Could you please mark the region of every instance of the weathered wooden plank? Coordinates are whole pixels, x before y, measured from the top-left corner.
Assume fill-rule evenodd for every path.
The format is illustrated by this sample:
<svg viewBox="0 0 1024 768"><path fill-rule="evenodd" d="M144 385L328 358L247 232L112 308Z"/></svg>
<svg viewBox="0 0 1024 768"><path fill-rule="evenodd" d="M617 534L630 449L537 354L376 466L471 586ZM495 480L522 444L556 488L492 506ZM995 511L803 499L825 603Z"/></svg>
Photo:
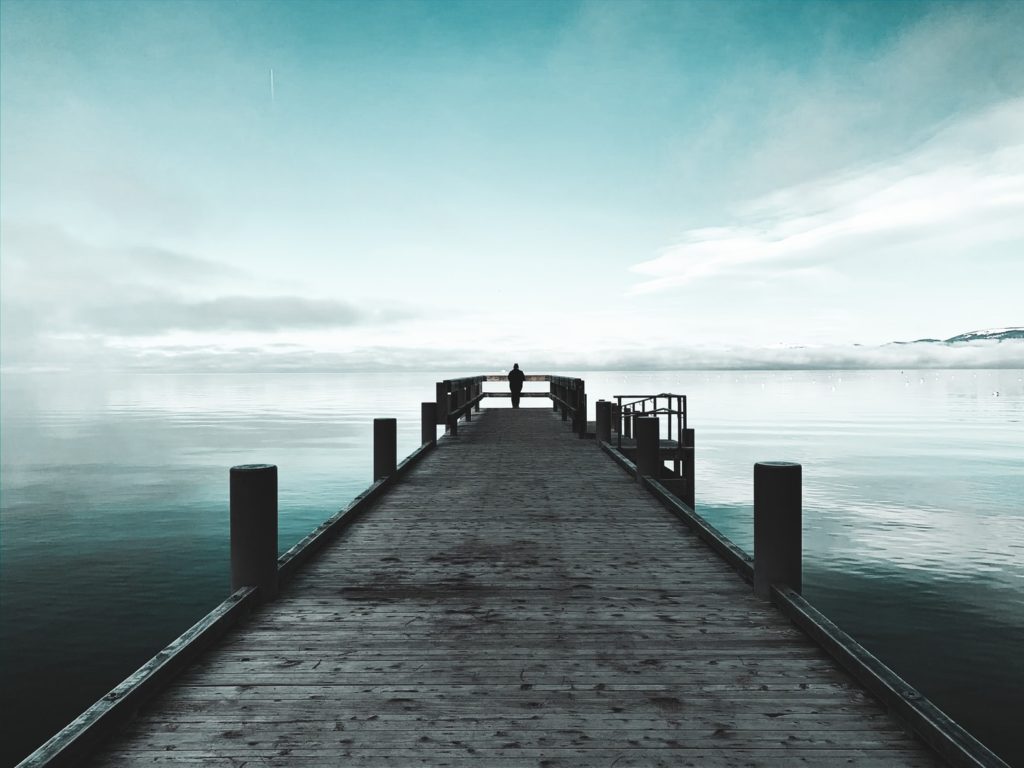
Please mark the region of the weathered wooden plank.
<svg viewBox="0 0 1024 768"><path fill-rule="evenodd" d="M482 728L505 729L557 730L587 728L591 731L649 730L662 731L714 729L745 730L784 730L796 724L803 730L859 730L869 725L880 730L903 730L884 713L859 711L820 713L732 713L727 717L698 712L675 718L604 715L557 714L543 716L532 714L477 715L473 717L438 716L428 721L423 715L387 713L362 716L346 713L343 709L310 704L305 708L293 707L287 712L259 711L247 704L248 723L309 724L330 721L336 730L420 730L425 722L438 729L476 731ZM212 706L203 703L177 708L165 707L147 721L156 729L180 728L185 724L207 727L234 727L238 722L238 713L220 703Z"/></svg>
<svg viewBox="0 0 1024 768"><path fill-rule="evenodd" d="M451 754L428 753L415 755L344 755L344 765L365 768L411 766L466 768L492 765L508 768L592 768L597 761L620 768L639 766L650 768L785 768L789 766L812 766L816 768L832 768L836 766L855 766L859 768L923 768L934 765L930 757L914 750L875 752L860 750L833 750L825 754L802 755L766 750L735 750L724 753L720 750L653 750L631 749L597 757L591 753L561 754L556 757L497 754L469 749ZM297 758L287 751L283 754L277 751L252 756L246 761L208 751L140 751L112 753L96 765L114 767L144 765L199 765L232 768L252 764L274 768L287 768L296 764ZM301 764L310 768L338 768L338 754L301 754Z"/></svg>
<svg viewBox="0 0 1024 768"><path fill-rule="evenodd" d="M371 731L343 730L317 723L288 723L279 728L269 723L225 728L147 728L129 730L126 734L137 742L140 749L204 749L219 741L230 747L234 755L286 747L303 752L355 750L392 756L399 752L441 751L455 748L537 750L542 753L573 746L593 750L594 754L626 748L661 749L774 749L788 751L804 750L913 748L916 744L912 737L867 726L860 730L847 730L825 733L818 731L794 733L756 730L736 731L724 728L663 731L639 731L628 728L617 730L586 730L480 729L476 731L432 729L428 731Z"/></svg>

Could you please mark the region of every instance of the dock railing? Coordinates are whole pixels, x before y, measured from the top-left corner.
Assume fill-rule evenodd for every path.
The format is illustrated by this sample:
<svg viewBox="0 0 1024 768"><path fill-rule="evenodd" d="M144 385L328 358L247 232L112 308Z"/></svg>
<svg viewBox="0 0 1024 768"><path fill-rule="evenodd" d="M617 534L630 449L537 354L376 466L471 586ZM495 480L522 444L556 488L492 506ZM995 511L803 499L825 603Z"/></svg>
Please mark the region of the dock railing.
<svg viewBox="0 0 1024 768"><path fill-rule="evenodd" d="M614 401L597 401L597 437L600 442L612 443L611 432L615 432L614 444L619 453L638 463L639 438L638 427L653 429L657 446L656 453L651 458L652 464L648 473L659 480L668 489L692 508L695 503L694 453L695 447L695 433L688 427L687 396L670 392L648 395L616 395ZM665 465L668 460L672 463L671 469ZM656 419L653 424L645 420ZM666 429L662 433L662 423Z"/></svg>
<svg viewBox="0 0 1024 768"><path fill-rule="evenodd" d="M436 383L436 424L445 426L447 433L457 437L459 419L472 420L472 412L479 411L481 399L492 397L505 399L511 396L510 392L486 391L483 387L484 382L508 382L507 375L499 374L484 375L443 380ZM531 398L551 398L554 412L561 411L563 421L569 421L574 432L582 438L587 436L585 383L583 379L546 374L525 375L524 382L549 382L549 392L523 391L521 397Z"/></svg>

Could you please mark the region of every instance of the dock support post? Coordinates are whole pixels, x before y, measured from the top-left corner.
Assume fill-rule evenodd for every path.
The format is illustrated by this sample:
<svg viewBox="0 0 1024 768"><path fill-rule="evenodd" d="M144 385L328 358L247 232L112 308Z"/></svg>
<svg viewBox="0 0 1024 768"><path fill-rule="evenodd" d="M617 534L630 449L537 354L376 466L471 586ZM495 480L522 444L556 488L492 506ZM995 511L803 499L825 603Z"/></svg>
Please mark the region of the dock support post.
<svg viewBox="0 0 1024 768"><path fill-rule="evenodd" d="M397 461L397 423L395 418L375 418L373 425L373 478L374 482L384 477L394 473Z"/></svg>
<svg viewBox="0 0 1024 768"><path fill-rule="evenodd" d="M446 424L447 418L448 394L447 385L448 381L436 382L436 406L437 424L442 425Z"/></svg>
<svg viewBox="0 0 1024 768"><path fill-rule="evenodd" d="M610 403L611 417L611 428L617 433L621 433L622 429L622 411L621 406L617 403Z"/></svg>
<svg viewBox="0 0 1024 768"><path fill-rule="evenodd" d="M576 420L574 424L574 428L580 439L585 438L587 430L587 400L585 388L585 381L582 379L575 379L576 395L575 399L576 411Z"/></svg>
<svg viewBox="0 0 1024 768"><path fill-rule="evenodd" d="M638 477L649 476L656 479L661 476L660 467L660 425L658 417L640 417L635 420L636 442L636 462Z"/></svg>
<svg viewBox="0 0 1024 768"><path fill-rule="evenodd" d="M754 465L754 592L759 597L769 601L773 584L785 585L800 593L802 585L802 502L801 498L802 468L800 464L785 462L759 462Z"/></svg>
<svg viewBox="0 0 1024 768"><path fill-rule="evenodd" d="M429 444L436 445L437 408L436 402L421 402L421 445Z"/></svg>
<svg viewBox="0 0 1024 768"><path fill-rule="evenodd" d="M449 396L447 416L447 425L449 434L456 437L458 433L458 417L452 413L458 409L458 391L452 391Z"/></svg>
<svg viewBox="0 0 1024 768"><path fill-rule="evenodd" d="M622 436L626 438L632 438L632 427L633 423L632 414L632 407L623 407L623 428Z"/></svg>
<svg viewBox="0 0 1024 768"><path fill-rule="evenodd" d="M276 595L278 586L278 478L276 465L250 464L230 468L230 539L232 592L246 586L258 587L260 600L270 600Z"/></svg>
<svg viewBox="0 0 1024 768"><path fill-rule="evenodd" d="M682 475L686 480L685 496L682 501L695 511L695 432L693 428L682 429Z"/></svg>
<svg viewBox="0 0 1024 768"><path fill-rule="evenodd" d="M596 436L598 441L610 442L611 436L612 402L601 399L596 402Z"/></svg>

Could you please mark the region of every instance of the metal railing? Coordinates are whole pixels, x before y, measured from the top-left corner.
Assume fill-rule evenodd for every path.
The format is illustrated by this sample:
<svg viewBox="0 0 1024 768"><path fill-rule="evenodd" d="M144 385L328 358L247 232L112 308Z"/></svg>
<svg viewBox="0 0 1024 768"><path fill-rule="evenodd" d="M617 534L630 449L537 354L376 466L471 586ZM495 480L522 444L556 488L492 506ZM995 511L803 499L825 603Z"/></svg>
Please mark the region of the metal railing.
<svg viewBox="0 0 1024 768"><path fill-rule="evenodd" d="M666 440L674 442L675 454L672 458L675 471L679 473L684 458L687 423L687 396L671 393L660 393L653 395L616 395L612 416L612 425L617 429L617 449L622 450L622 438L630 439L633 434L633 420L640 417L659 417L659 426L662 420L660 417L665 416Z"/></svg>

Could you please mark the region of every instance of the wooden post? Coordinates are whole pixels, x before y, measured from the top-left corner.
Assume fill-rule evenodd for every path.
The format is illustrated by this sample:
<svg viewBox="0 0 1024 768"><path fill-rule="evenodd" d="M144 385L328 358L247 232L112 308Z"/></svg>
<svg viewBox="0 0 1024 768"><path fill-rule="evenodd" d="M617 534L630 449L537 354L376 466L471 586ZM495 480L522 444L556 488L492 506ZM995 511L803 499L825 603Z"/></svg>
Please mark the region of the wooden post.
<svg viewBox="0 0 1024 768"><path fill-rule="evenodd" d="M632 408L627 406L623 408L623 437L628 438L632 438L632 428L633 424L632 413Z"/></svg>
<svg viewBox="0 0 1024 768"><path fill-rule="evenodd" d="M442 425L446 424L447 418L448 397L447 392L447 381L436 382L436 408L437 424Z"/></svg>
<svg viewBox="0 0 1024 768"><path fill-rule="evenodd" d="M574 424L575 430L581 439L585 438L587 429L587 404L585 388L585 381L582 379L575 379L576 391L576 399L575 397L577 421Z"/></svg>
<svg viewBox="0 0 1024 768"><path fill-rule="evenodd" d="M260 600L272 599L277 593L278 583L278 479L276 466L264 464L237 465L230 469L230 539L232 592L244 586L258 587Z"/></svg>
<svg viewBox="0 0 1024 768"><path fill-rule="evenodd" d="M457 437L458 431L458 416L454 413L457 409L459 405L458 390L453 390L449 395L448 413L447 422L449 434Z"/></svg>
<svg viewBox="0 0 1024 768"><path fill-rule="evenodd" d="M611 412L610 416L611 420L611 428L617 433L621 433L622 427L622 411L618 403L610 403Z"/></svg>
<svg viewBox="0 0 1024 768"><path fill-rule="evenodd" d="M397 424L395 418L375 418L373 424L373 478L374 482L384 477L394 473L397 461L397 449L396 445L397 435Z"/></svg>
<svg viewBox="0 0 1024 768"><path fill-rule="evenodd" d="M770 591L773 584L785 585L800 593L802 586L802 501L801 497L802 469L801 464L784 462L759 462L754 465L754 590L756 595L766 600L770 600Z"/></svg>
<svg viewBox="0 0 1024 768"><path fill-rule="evenodd" d="M661 476L660 467L660 425L658 417L638 417L636 421L635 429L636 433L636 461L638 477L649 476L656 479Z"/></svg>
<svg viewBox="0 0 1024 768"><path fill-rule="evenodd" d="M695 510L695 432L693 428L682 429L682 475L686 480L686 489L683 501Z"/></svg>
<svg viewBox="0 0 1024 768"><path fill-rule="evenodd" d="M421 402L421 445L429 444L436 445L437 406L436 402Z"/></svg>
<svg viewBox="0 0 1024 768"><path fill-rule="evenodd" d="M477 382L475 386L475 397L479 397L483 391L483 378L481 377ZM481 401L478 399L473 409L478 412L481 410Z"/></svg>
<svg viewBox="0 0 1024 768"><path fill-rule="evenodd" d="M611 436L612 402L601 399L596 402L596 436L598 441L610 442Z"/></svg>
<svg viewBox="0 0 1024 768"><path fill-rule="evenodd" d="M557 388L556 384L554 380L549 379L549 392L552 400L553 412L557 412L559 407L557 402L555 398L557 397Z"/></svg>

